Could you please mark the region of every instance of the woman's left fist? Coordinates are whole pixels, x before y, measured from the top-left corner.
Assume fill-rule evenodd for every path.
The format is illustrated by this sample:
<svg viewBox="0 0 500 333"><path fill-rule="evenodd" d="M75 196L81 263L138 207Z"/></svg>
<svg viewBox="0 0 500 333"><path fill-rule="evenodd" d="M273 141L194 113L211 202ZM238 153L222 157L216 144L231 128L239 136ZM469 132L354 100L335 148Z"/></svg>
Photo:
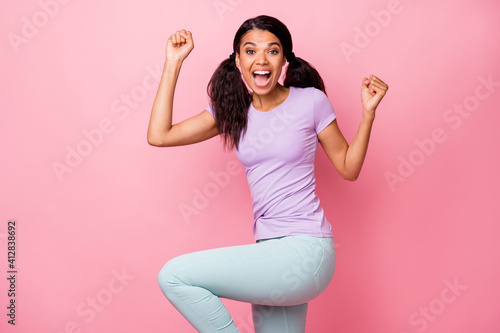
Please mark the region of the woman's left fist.
<svg viewBox="0 0 500 333"><path fill-rule="evenodd" d="M375 115L375 111L380 102L385 95L388 89L388 85L380 79L374 75L372 75L368 78L363 78L361 89L361 99L363 108L363 112L369 115Z"/></svg>

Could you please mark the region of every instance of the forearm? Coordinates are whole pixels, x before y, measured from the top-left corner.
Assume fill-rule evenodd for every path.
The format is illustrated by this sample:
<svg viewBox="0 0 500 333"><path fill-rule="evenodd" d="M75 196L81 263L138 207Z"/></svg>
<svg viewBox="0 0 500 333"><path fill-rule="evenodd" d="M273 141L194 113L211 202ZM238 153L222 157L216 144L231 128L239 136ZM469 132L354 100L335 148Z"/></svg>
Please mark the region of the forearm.
<svg viewBox="0 0 500 333"><path fill-rule="evenodd" d="M157 141L167 133L172 126L173 102L174 98L175 88L182 65L182 61L171 61L167 60L164 65L163 71L157 93L153 105L151 113L147 136L149 144Z"/></svg>
<svg viewBox="0 0 500 333"><path fill-rule="evenodd" d="M356 180L361 172L362 166L364 162L367 151L372 128L374 120L374 116L369 116L363 115L360 125L354 139L347 149L346 153L345 162L345 178L351 180Z"/></svg>

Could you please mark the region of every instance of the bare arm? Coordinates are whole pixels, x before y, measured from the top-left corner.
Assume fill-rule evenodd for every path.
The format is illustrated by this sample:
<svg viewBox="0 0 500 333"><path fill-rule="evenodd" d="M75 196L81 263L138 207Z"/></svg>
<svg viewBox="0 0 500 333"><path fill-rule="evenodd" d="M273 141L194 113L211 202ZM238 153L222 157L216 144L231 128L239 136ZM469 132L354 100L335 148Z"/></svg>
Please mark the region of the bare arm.
<svg viewBox="0 0 500 333"><path fill-rule="evenodd" d="M175 89L183 61L189 54L194 47L193 41L191 33L183 30L177 32L168 39L167 44L166 58L160 83L153 105L148 129L147 138L149 144L155 146L161 147L187 145L203 141L219 134L216 125L215 119L208 111L204 111L192 117L173 125L172 124L173 104Z"/></svg>
<svg viewBox="0 0 500 333"><path fill-rule="evenodd" d="M331 123L322 131L318 134L318 138L326 154L336 169L343 178L349 180L356 180L360 173L367 152L369 140L375 116L375 111L389 87L382 81L373 75L369 79L364 77L361 90L363 109L362 119L357 133L350 146L346 141L339 128L336 120Z"/></svg>
<svg viewBox="0 0 500 333"><path fill-rule="evenodd" d="M318 135L322 147L331 162L342 178L349 180L356 180L360 173L366 154L373 121L374 120L365 120L363 119L355 137L350 146L342 134L339 128L336 119L331 123L322 131Z"/></svg>

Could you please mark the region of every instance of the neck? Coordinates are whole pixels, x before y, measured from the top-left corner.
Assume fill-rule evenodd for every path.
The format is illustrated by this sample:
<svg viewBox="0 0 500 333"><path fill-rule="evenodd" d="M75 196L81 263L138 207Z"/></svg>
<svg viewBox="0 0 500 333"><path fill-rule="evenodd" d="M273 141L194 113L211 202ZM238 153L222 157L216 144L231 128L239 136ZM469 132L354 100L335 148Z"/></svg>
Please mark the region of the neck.
<svg viewBox="0 0 500 333"><path fill-rule="evenodd" d="M284 102L288 95L289 89L285 87L278 83L277 83L275 87L268 94L264 95L259 95L255 93L252 94L252 103L254 107L258 110L263 111L267 111L271 110L275 108L279 105Z"/></svg>

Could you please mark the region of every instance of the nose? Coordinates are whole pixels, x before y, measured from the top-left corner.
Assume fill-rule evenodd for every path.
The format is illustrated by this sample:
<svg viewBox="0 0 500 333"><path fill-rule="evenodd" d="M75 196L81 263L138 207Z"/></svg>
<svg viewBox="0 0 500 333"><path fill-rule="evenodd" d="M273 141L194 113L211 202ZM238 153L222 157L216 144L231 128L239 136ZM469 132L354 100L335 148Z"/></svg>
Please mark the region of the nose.
<svg viewBox="0 0 500 333"><path fill-rule="evenodd" d="M268 60L267 61L267 56L266 52L259 52L257 56L256 63L259 64L267 64Z"/></svg>

